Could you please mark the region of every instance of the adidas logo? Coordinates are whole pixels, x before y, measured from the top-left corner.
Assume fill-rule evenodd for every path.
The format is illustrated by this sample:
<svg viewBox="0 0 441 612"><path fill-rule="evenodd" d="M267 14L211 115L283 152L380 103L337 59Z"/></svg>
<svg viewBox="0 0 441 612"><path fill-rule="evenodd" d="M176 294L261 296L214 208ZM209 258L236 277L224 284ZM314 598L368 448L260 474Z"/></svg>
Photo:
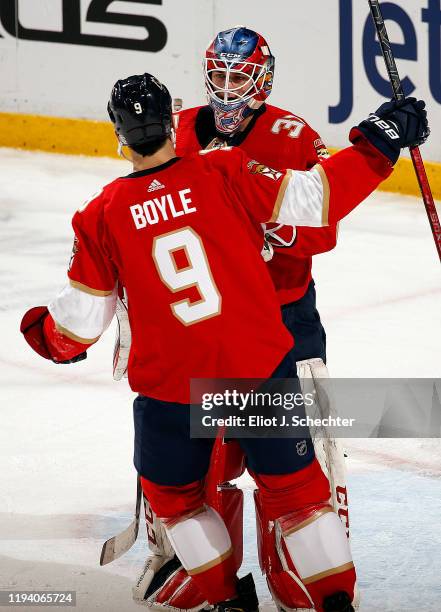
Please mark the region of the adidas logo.
<svg viewBox="0 0 441 612"><path fill-rule="evenodd" d="M163 189L165 186L161 183L158 180L154 179L149 186L147 190L148 192L152 192L156 190Z"/></svg>

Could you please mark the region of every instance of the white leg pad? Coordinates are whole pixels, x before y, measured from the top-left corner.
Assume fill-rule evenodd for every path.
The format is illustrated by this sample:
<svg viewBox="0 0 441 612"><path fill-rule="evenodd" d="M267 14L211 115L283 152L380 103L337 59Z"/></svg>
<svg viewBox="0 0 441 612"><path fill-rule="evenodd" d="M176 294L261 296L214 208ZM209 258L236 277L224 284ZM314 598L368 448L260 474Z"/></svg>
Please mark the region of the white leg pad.
<svg viewBox="0 0 441 612"><path fill-rule="evenodd" d="M166 527L167 534L180 561L190 575L205 571L218 564L231 555L232 547L230 536L224 522L218 513L212 507L206 506L195 513L182 519L173 525Z"/></svg>
<svg viewBox="0 0 441 612"><path fill-rule="evenodd" d="M305 584L309 583L331 574L340 572L353 567L352 557L347 537L343 526L337 515L329 508L328 512L326 508L308 519L284 532L284 537L287 548L296 569Z"/></svg>

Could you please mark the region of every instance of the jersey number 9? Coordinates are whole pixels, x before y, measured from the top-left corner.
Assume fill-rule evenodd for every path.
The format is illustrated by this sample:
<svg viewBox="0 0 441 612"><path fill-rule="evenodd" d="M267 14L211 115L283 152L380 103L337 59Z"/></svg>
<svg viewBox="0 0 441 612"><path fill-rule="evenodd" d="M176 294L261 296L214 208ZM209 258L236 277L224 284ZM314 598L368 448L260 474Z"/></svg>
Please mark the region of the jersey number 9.
<svg viewBox="0 0 441 612"><path fill-rule="evenodd" d="M162 282L174 293L196 286L202 298L195 302L190 302L189 298L174 302L170 306L175 317L183 324L187 326L221 314L221 297L213 278L201 238L193 229L189 227L156 237L153 242L152 254L157 270ZM173 253L182 249L185 253L188 266L178 269Z"/></svg>

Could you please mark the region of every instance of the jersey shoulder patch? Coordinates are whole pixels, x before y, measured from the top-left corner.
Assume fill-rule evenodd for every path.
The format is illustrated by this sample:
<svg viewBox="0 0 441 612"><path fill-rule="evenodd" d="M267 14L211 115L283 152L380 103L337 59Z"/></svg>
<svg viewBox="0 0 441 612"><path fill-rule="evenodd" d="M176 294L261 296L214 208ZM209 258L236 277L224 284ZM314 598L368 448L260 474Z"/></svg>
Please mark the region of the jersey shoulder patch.
<svg viewBox="0 0 441 612"><path fill-rule="evenodd" d="M281 179L284 174L281 172L269 167L262 164L255 160L250 160L247 165L248 171L252 174L260 174L272 180L277 181Z"/></svg>
<svg viewBox="0 0 441 612"><path fill-rule="evenodd" d="M313 145L316 151L317 155L320 159L326 159L330 157L330 154L326 146L320 137L318 137L313 141Z"/></svg>

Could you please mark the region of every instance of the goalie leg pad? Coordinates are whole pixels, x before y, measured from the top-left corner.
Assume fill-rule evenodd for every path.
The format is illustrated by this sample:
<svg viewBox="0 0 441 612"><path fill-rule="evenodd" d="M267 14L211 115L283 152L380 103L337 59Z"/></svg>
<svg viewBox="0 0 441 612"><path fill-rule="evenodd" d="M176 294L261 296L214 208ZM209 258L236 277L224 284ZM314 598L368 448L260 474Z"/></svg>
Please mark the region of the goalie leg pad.
<svg viewBox="0 0 441 612"><path fill-rule="evenodd" d="M341 439L331 438L324 428L319 436L313 436L315 454L329 482L331 493L331 503L345 528L347 537L350 537L350 525L348 507L348 497L346 483L346 469L344 452ZM317 415L321 417L338 416L338 412L329 382L325 380L330 378L328 370L322 359L316 358L297 362L298 375L301 382L303 393L315 391ZM355 593L352 605L356 610L360 604L360 595L355 584Z"/></svg>
<svg viewBox="0 0 441 612"><path fill-rule="evenodd" d="M170 578L158 594L156 599L158 603L167 605L177 609L194 610L200 610L206 606L208 602L202 595L194 580L188 574L176 557L179 567L177 571L172 574Z"/></svg>
<svg viewBox="0 0 441 612"><path fill-rule="evenodd" d="M203 491L198 481L184 486L170 486L158 485L142 477L141 482L145 494L148 498L153 509L161 519L170 542L183 566L208 602L215 603L235 596L236 571L231 540L224 522L218 513L212 508L203 504Z"/></svg>
<svg viewBox="0 0 441 612"><path fill-rule="evenodd" d="M269 520L274 520L294 510L329 500L330 494L328 481L315 457L309 465L295 472L279 475L253 474L258 487L265 513Z"/></svg>
<svg viewBox="0 0 441 612"><path fill-rule="evenodd" d="M184 567L191 576L204 572L207 567L221 563L223 559L230 557L232 552L230 537L223 521L217 512L208 506L204 506L190 514L174 518L163 519L169 539L173 546Z"/></svg>
<svg viewBox="0 0 441 612"><path fill-rule="evenodd" d="M279 556L274 521L270 521L265 513L265 509L262 503L260 493L257 489L254 493L256 516L256 525L259 562L262 571L265 575L270 593L279 610L284 610L288 612L314 612L312 600L307 590L294 570L290 570L286 565L284 566Z"/></svg>
<svg viewBox="0 0 441 612"><path fill-rule="evenodd" d="M294 473L280 476L259 474L255 476L267 520L267 526L274 520L276 547L279 559L283 569L296 585L305 588L304 592L310 599L310 607L314 606L318 612L322 612L324 598L344 590L352 600L354 593L355 573L345 529L329 502L330 497L329 484L316 458L310 465ZM289 587L287 577L271 576L272 568L270 567L267 577L271 589L280 600L286 596L281 585ZM289 607L293 609L294 597L289 597ZM280 511L279 517L274 516Z"/></svg>
<svg viewBox="0 0 441 612"><path fill-rule="evenodd" d="M228 531L220 515L213 509L205 505L190 515L182 516L175 520L168 519L164 522L168 536L183 566L199 588L209 603L215 603L235 596L236 570L231 541Z"/></svg>
<svg viewBox="0 0 441 612"><path fill-rule="evenodd" d="M206 499L206 503L217 511L224 521L229 533L231 539L236 570L239 570L242 563L243 555L243 492L234 485L228 483L224 483L211 490L211 492L207 492Z"/></svg>
<svg viewBox="0 0 441 612"><path fill-rule="evenodd" d="M171 558L152 554L147 560L143 570L132 590L133 598L136 603L144 605L152 610L156 610L160 612L197 612L207 606L208 602L201 592L193 579L189 576L176 555Z"/></svg>
<svg viewBox="0 0 441 612"><path fill-rule="evenodd" d="M169 541L163 524L157 517L145 495L144 497L147 533L150 549L154 554L147 559L145 566L133 590L134 600L154 610L162 610L174 608L173 612L181 611L192 612L203 609L208 603L205 597L180 563L178 569L173 559L174 551ZM244 455L237 441L224 442L220 437L215 443L211 457L209 471L203 485L205 503L212 507L222 516L230 535L233 551L231 559L236 573L240 569L243 553L243 492L235 486L225 481L236 478L244 472ZM193 490L194 502L189 507L187 503L180 499L180 506L174 508L179 512L184 512L200 503L203 482L195 483ZM163 499L163 495L167 495L169 491L156 489L155 498L160 497L160 503L168 504L167 498ZM143 478L145 491L149 491L151 484Z"/></svg>
<svg viewBox="0 0 441 612"><path fill-rule="evenodd" d="M317 611L322 612L324 599L340 591L347 592L351 602L354 596L355 572L348 540L343 525L331 506L327 502L310 506L281 517L276 521L276 529L280 530L291 561L298 574L307 588L314 602Z"/></svg>
<svg viewBox="0 0 441 612"><path fill-rule="evenodd" d="M144 495L149 502L151 508L156 515L162 519L170 518L174 520L180 516L188 514L200 508L204 502L204 496L203 481L197 480L188 484L179 486L161 485L141 476L141 483Z"/></svg>
<svg viewBox="0 0 441 612"><path fill-rule="evenodd" d="M210 465L206 479L206 490L208 491L220 484L237 478L241 476L245 469L245 459L244 454L237 440L230 440L226 442L221 435L215 441L211 454Z"/></svg>
<svg viewBox="0 0 441 612"><path fill-rule="evenodd" d="M208 602L192 578L188 574L174 554L174 550L169 541L163 524L156 516L145 497L146 515L146 523L150 549L154 554L147 559L142 573L133 589L133 597L135 601L148 607L152 610L166 612L173 608L173 612L197 612L207 606ZM234 571L237 572L241 564L242 558L243 492L234 486L225 484L215 488L210 497L206 496L206 503L214 507L222 516L228 529L233 546L233 553L231 559L234 564Z"/></svg>
<svg viewBox="0 0 441 612"><path fill-rule="evenodd" d="M293 565L286 562L287 554L286 548L275 527L276 518L293 511L319 503L327 503L330 495L328 482L316 458L310 464L302 469L290 474L278 475L269 475L257 474L253 475L260 490L255 494L258 538L259 559L262 570L266 575L268 586L274 600L280 609L289 610L312 610L314 606L312 598Z"/></svg>
<svg viewBox="0 0 441 612"><path fill-rule="evenodd" d="M237 440L224 441L223 436L219 436L216 440L212 452L209 471L205 480L205 497L206 503L217 511L223 519L227 527L232 541L234 558L238 570L242 564L243 554L243 491L232 485L228 481L237 478L244 472L245 466L244 454Z"/></svg>

